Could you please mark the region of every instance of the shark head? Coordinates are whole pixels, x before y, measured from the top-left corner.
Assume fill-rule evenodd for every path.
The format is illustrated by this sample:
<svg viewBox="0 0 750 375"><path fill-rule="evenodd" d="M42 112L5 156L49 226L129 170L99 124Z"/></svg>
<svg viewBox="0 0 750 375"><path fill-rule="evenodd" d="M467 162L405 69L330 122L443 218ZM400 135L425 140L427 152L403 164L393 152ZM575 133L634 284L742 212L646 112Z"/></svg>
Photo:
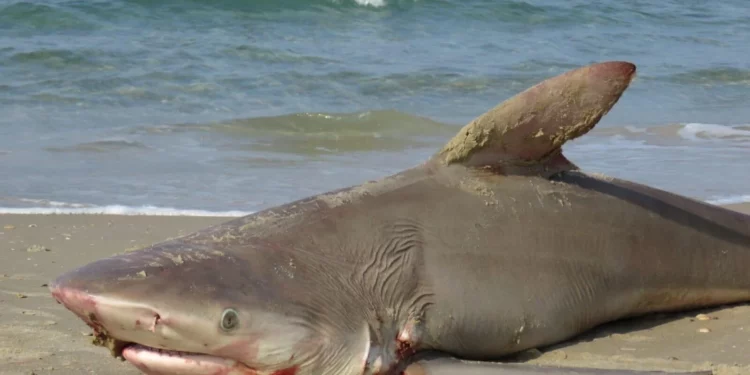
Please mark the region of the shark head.
<svg viewBox="0 0 750 375"><path fill-rule="evenodd" d="M294 265L295 260L278 251L267 257L248 257L261 249L247 248L244 257L176 240L142 250L96 261L60 276L48 285L54 298L75 314L94 330L94 343L109 348L114 356L123 358L147 374L204 374L283 375L316 373L319 367L338 367L345 374L350 367L354 373L361 372L367 343L366 332L362 337L348 338L334 337L334 328L326 324L326 312L315 303L313 286L305 285L305 269ZM338 347L351 338L362 347L352 344L345 350ZM337 354L352 351L361 353L338 358Z"/></svg>

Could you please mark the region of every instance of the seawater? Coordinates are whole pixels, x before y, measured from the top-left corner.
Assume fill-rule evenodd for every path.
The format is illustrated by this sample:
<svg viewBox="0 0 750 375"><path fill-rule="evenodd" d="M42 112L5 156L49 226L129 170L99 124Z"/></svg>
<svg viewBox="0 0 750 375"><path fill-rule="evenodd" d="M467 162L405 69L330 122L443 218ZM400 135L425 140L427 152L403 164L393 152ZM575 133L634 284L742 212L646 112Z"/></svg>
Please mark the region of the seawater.
<svg viewBox="0 0 750 375"><path fill-rule="evenodd" d="M638 78L596 130L564 147L569 158L585 169L645 183L715 203L750 201L750 6L746 1L614 1L350 0L89 0L10 1L0 2L0 212L94 212L144 214L241 215L295 199L387 175L424 161L471 119L537 82L581 65L607 60L628 60L638 64Z"/></svg>

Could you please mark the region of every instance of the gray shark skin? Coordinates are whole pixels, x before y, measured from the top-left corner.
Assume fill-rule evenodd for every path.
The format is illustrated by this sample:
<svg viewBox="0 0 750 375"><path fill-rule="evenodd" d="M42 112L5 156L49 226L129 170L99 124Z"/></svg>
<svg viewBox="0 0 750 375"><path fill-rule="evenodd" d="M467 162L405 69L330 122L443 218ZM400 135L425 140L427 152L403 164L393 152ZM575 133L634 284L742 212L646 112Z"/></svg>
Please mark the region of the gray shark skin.
<svg viewBox="0 0 750 375"><path fill-rule="evenodd" d="M609 321L656 312L678 311L750 300L750 216L639 184L586 173L562 156L563 143L587 133L615 104L636 74L633 63L612 61L585 66L546 80L511 98L468 124L446 146L423 164L382 179L288 203L134 252L99 260L59 276L49 285L53 297L94 329L96 342L148 374L343 375L386 374L429 375L528 375L547 374L642 375L654 373L623 370L571 369L497 363L510 354L559 343ZM422 353L440 353L438 360L420 358Z"/></svg>

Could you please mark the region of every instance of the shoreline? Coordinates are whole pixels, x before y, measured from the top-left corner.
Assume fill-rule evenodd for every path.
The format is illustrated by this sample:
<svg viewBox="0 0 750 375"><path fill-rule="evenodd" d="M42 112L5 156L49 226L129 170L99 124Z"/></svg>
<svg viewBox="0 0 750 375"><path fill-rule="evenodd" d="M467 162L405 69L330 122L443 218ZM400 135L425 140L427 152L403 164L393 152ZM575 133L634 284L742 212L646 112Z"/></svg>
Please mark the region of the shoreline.
<svg viewBox="0 0 750 375"><path fill-rule="evenodd" d="M747 203L738 203L734 204L722 205L722 207L724 207L740 212L747 214L750 214L750 202L745 202Z"/></svg>
<svg viewBox="0 0 750 375"><path fill-rule="evenodd" d="M115 205L113 206L95 206L83 208L65 208L43 207L16 208L0 207L0 216L7 215L19 215L44 216L49 215L72 216L81 215L123 217L171 217L194 218L223 218L229 219L250 215L259 211L236 211L232 210L222 211L213 211L198 209L181 209L166 207L145 206L135 207ZM712 205L723 207L745 213L750 213L750 202L728 203L716 203L699 199L700 202Z"/></svg>
<svg viewBox="0 0 750 375"><path fill-rule="evenodd" d="M94 260L159 242L233 219L228 217L90 214L0 214L0 248L2 252L0 273L0 374L64 374L103 373L117 375L138 375L135 367L110 357L105 349L91 345L91 331L77 318L53 300L45 285L57 275ZM644 370L684 370L713 369L716 375L736 375L750 373L750 304L701 310L715 319L708 321L694 319L699 311L677 314L664 314L610 324L526 359L531 363L551 365L639 369ZM750 202L724 206L750 215ZM700 333L701 328L708 329L708 333Z"/></svg>

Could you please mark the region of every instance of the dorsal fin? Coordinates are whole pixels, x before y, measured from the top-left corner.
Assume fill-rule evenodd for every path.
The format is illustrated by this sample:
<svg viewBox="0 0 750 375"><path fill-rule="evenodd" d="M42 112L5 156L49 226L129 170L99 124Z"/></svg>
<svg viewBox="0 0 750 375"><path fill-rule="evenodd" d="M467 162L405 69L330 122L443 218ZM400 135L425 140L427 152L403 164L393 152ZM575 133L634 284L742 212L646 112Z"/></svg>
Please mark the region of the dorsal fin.
<svg viewBox="0 0 750 375"><path fill-rule="evenodd" d="M591 130L619 99L635 75L636 66L630 62L612 61L585 66L548 79L503 102L464 127L435 157L445 164L459 163L471 167L510 167L506 169L544 163L552 159L566 161L559 151L565 142L580 136Z"/></svg>

